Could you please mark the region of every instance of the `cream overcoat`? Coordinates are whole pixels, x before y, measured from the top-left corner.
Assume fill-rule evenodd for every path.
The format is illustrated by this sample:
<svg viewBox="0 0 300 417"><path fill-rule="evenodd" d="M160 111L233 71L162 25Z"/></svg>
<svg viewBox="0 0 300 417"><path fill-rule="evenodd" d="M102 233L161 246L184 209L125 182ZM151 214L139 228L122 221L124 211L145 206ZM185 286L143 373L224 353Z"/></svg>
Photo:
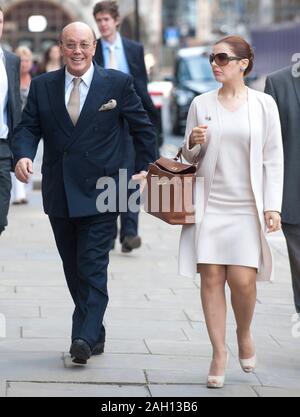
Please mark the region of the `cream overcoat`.
<svg viewBox="0 0 300 417"><path fill-rule="evenodd" d="M267 281L273 279L273 262L271 250L266 237L266 227L264 217L264 211L281 211L283 188L283 151L280 120L277 105L270 95L248 88L248 94L250 130L251 134L250 143L250 170L251 182L261 226L262 259L257 277L257 281ZM204 210L206 208L215 171L218 153L226 151L224 142L220 147L222 128L217 106L218 94L218 89L195 98L191 105L188 116L183 152L185 159L190 162L198 162L197 176L204 178ZM196 273L197 263L196 249L198 244L205 245L205 242L198 242L201 222L195 224L183 226L180 240L179 255L179 273L184 276L194 277ZM197 145L190 150L189 138L193 128L201 125L208 125L207 140L203 146ZM200 198L198 192L196 198Z"/></svg>

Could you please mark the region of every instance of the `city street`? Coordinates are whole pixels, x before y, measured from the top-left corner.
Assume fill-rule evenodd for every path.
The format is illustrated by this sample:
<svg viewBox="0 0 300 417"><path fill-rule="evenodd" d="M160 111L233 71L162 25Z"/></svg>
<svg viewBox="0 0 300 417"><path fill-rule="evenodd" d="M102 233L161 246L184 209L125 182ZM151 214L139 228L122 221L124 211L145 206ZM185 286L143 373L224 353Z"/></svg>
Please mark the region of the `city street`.
<svg viewBox="0 0 300 417"><path fill-rule="evenodd" d="M119 244L111 253L109 272L109 287L110 301L105 320L107 332L107 341L104 354L89 360L85 369L71 366L69 355L71 318L73 306L64 279L61 263L57 253L47 217L43 214L39 190L34 192L28 206L15 206L10 209L9 226L0 241L0 302L1 324L6 318L6 337L0 338L0 396L74 396L169 397L242 396L251 397L276 396L300 396L300 357L299 352L300 338L299 325L292 323L294 312L288 261L284 239L280 233L271 237L275 257L276 277L275 283L258 283L258 296L253 330L258 358L258 367L255 374L247 375L242 372L238 360L233 313L229 309L227 342L230 355L225 389L214 391L206 390L206 378L209 367L211 350L199 298L199 275L194 279L177 276L177 257L180 228L165 224L145 213L141 214L140 231L143 241L142 248L127 255L121 253ZM169 137L163 151L169 156L175 153L179 139Z"/></svg>

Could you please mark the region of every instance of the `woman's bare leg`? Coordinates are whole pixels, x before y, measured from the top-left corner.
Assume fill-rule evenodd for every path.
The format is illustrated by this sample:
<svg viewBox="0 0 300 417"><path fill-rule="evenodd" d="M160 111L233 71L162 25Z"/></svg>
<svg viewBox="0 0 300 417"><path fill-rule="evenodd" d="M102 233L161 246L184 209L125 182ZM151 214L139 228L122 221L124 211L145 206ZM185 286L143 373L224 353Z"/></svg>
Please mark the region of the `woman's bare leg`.
<svg viewBox="0 0 300 417"><path fill-rule="evenodd" d="M231 290L231 299L237 325L237 334L239 350L239 357L242 359L248 359L255 355L255 348L253 345L253 341L251 337L251 325L255 308L257 291L256 286L256 279L257 271L255 268L251 268L240 266L228 266L227 269L226 276L228 284Z"/></svg>
<svg viewBox="0 0 300 417"><path fill-rule="evenodd" d="M225 295L226 273L226 266L199 264L198 269L201 275L201 299L206 322L206 324L213 349L213 358L209 374L214 376L223 375L226 364L226 355L227 357L225 337L226 339L226 299Z"/></svg>

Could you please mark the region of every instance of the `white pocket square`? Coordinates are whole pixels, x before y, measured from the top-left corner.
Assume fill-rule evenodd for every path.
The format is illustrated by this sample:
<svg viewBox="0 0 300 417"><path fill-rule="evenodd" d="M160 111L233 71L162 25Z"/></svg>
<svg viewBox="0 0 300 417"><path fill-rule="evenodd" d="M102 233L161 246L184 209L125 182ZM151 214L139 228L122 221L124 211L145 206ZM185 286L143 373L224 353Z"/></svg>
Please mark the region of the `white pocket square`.
<svg viewBox="0 0 300 417"><path fill-rule="evenodd" d="M113 99L110 100L106 103L101 106L98 111L106 111L114 109L117 105L117 101Z"/></svg>

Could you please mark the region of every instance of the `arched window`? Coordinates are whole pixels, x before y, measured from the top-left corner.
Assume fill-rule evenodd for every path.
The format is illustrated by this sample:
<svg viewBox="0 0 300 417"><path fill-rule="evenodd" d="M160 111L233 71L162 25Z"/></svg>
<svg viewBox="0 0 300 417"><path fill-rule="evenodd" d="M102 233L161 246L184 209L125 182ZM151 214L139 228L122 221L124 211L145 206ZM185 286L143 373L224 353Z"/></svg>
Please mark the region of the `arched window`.
<svg viewBox="0 0 300 417"><path fill-rule="evenodd" d="M75 20L63 7L50 1L35 1L29 0L13 5L5 11L3 41L9 45L13 50L22 44L27 46L34 52L35 56L40 57L51 44L56 43L61 29L67 24Z"/></svg>

